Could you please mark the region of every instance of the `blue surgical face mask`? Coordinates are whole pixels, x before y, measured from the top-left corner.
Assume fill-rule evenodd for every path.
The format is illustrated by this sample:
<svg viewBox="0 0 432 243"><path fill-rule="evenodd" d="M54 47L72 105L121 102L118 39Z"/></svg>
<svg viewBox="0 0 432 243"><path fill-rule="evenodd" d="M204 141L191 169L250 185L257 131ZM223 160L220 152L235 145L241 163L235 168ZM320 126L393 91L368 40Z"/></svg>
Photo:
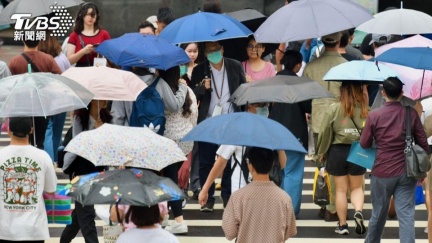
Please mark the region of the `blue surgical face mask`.
<svg viewBox="0 0 432 243"><path fill-rule="evenodd" d="M180 75L181 77L186 74L188 69L186 65L181 65L180 68Z"/></svg>
<svg viewBox="0 0 432 243"><path fill-rule="evenodd" d="M267 118L269 115L269 109L266 105L266 107L257 107L256 110L256 114Z"/></svg>
<svg viewBox="0 0 432 243"><path fill-rule="evenodd" d="M223 57L222 58L222 53L219 49L219 51L217 51L207 54L207 58L211 63L216 64L220 63Z"/></svg>

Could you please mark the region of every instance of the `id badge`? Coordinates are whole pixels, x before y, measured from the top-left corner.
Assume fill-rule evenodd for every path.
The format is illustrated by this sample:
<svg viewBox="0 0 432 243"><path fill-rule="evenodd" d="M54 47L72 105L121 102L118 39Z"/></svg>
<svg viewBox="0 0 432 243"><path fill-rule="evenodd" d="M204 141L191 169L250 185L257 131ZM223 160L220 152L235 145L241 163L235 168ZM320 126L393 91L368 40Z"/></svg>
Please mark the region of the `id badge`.
<svg viewBox="0 0 432 243"><path fill-rule="evenodd" d="M107 59L103 57L99 58L97 57L95 58L94 59L94 66L97 67L103 66L107 66Z"/></svg>
<svg viewBox="0 0 432 243"><path fill-rule="evenodd" d="M220 104L216 104L218 105L215 105L213 112L212 117L217 116L221 114L222 114L222 106Z"/></svg>

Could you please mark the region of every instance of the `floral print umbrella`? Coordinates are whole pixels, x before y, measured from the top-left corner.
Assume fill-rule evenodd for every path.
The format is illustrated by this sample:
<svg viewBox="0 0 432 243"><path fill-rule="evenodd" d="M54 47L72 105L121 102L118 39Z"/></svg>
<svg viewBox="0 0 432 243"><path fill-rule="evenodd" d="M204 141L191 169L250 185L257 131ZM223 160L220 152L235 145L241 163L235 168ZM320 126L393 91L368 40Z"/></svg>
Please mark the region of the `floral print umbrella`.
<svg viewBox="0 0 432 243"><path fill-rule="evenodd" d="M128 166L149 169L159 171L169 165L178 162L187 160L184 154L177 144L173 141L157 134L145 127L129 127L107 124L105 124L98 128L90 131L82 132L71 140L65 149L67 151L78 155L90 161L97 166Z"/></svg>

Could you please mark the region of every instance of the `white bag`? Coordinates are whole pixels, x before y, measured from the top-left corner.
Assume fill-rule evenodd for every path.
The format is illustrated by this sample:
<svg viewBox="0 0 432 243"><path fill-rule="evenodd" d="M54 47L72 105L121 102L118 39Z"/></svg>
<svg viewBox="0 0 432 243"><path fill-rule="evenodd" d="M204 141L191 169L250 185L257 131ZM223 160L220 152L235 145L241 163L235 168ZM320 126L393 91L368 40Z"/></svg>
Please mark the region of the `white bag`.
<svg viewBox="0 0 432 243"><path fill-rule="evenodd" d="M107 225L103 226L103 238L105 243L115 243L119 237L119 235L123 232L120 224L119 224L111 226L109 225Z"/></svg>

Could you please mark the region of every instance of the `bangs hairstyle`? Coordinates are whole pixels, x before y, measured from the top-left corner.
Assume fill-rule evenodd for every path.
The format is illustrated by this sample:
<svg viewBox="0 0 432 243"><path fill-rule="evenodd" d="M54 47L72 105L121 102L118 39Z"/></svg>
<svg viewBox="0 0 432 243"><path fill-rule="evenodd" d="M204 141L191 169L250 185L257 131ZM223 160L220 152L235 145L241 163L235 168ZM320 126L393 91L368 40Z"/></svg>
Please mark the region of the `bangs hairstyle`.
<svg viewBox="0 0 432 243"><path fill-rule="evenodd" d="M361 118L366 118L368 114L368 106L367 95L363 92L362 85L358 84L343 82L340 91L340 99L342 111L344 115L350 118L354 118L354 111L357 105L361 105L361 110L360 114Z"/></svg>
<svg viewBox="0 0 432 243"><path fill-rule="evenodd" d="M59 43L57 39L57 37L49 35L51 34L49 32L46 36L46 39L41 41L40 42L38 46L38 50L48 54L52 56L53 57L57 57L62 51L61 45Z"/></svg>
<svg viewBox="0 0 432 243"><path fill-rule="evenodd" d="M86 17L88 10L88 9L92 9L92 10L91 14L95 14L96 15L96 19L94 23L94 32L95 32L100 29L99 23L100 17L100 13L98 8L95 4L91 2L87 2L82 5L81 8L78 13L77 17L75 21L74 32L78 33L79 35L84 29L84 18Z"/></svg>

